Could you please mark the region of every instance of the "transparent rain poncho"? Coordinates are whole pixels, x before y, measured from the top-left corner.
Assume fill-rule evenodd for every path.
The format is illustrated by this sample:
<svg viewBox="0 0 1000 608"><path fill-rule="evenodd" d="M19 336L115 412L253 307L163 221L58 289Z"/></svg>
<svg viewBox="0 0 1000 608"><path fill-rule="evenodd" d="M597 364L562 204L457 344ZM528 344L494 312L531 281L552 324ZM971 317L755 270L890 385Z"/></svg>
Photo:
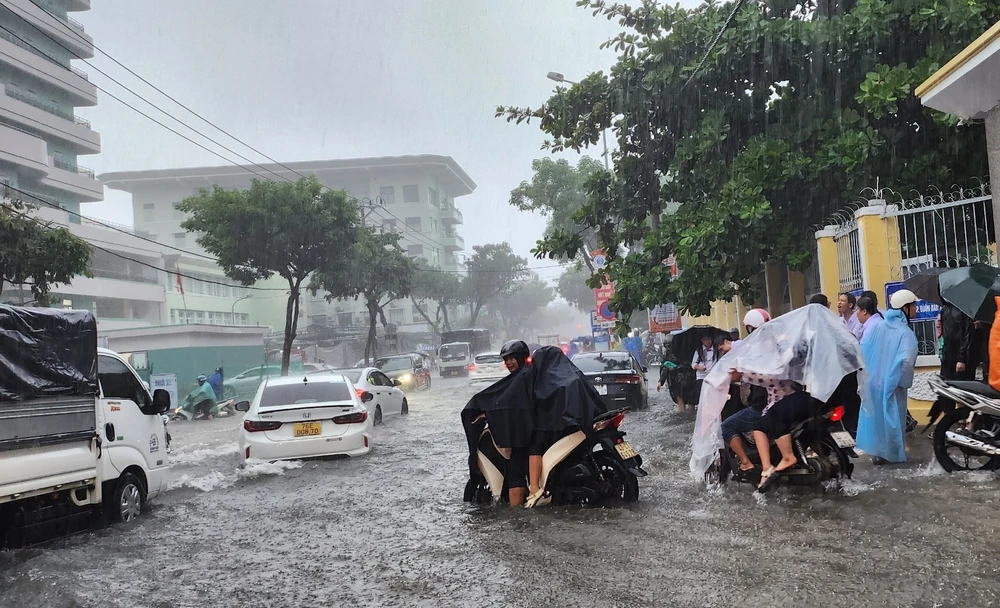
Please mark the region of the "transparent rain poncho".
<svg viewBox="0 0 1000 608"><path fill-rule="evenodd" d="M758 374L799 383L816 399L825 402L831 398L845 376L864 367L859 342L846 327L840 317L818 304L812 304L776 318L759 328L720 359L703 383L692 442L691 472L695 478L702 479L723 446L721 431L721 413L729 397L730 371ZM863 390L864 378L859 374L859 390Z"/></svg>

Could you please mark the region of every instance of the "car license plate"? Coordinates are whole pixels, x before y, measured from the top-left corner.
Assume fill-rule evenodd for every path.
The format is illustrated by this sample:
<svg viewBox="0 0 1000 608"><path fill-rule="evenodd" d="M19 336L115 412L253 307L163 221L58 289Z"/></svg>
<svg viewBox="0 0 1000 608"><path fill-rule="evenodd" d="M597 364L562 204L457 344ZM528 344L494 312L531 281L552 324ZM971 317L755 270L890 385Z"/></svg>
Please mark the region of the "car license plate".
<svg viewBox="0 0 1000 608"><path fill-rule="evenodd" d="M638 456L637 452L633 448L628 442L621 442L623 443L616 444L615 447L620 457L625 460Z"/></svg>
<svg viewBox="0 0 1000 608"><path fill-rule="evenodd" d="M321 422L304 422L302 423L296 423L293 428L294 437L298 437L319 435L321 432Z"/></svg>
<svg viewBox="0 0 1000 608"><path fill-rule="evenodd" d="M848 431L839 431L837 432L832 432L831 436L840 448L853 448L856 444L855 440Z"/></svg>
<svg viewBox="0 0 1000 608"><path fill-rule="evenodd" d="M608 393L607 385L601 384L595 385L596 390L599 395L606 396Z"/></svg>

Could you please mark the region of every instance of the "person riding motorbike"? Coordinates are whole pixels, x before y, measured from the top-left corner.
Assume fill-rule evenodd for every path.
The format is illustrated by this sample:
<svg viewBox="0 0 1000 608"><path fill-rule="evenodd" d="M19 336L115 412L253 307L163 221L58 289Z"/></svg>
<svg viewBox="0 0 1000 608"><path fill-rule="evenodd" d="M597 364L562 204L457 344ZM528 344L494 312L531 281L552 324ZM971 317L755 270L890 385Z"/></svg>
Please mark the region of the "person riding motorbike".
<svg viewBox="0 0 1000 608"><path fill-rule="evenodd" d="M214 391L216 400L219 401L223 400L224 378L224 372L223 367L219 366L215 371L208 381Z"/></svg>
<svg viewBox="0 0 1000 608"><path fill-rule="evenodd" d="M530 487L537 489L538 480L541 474L541 455L545 452L535 443L537 432L532 434L531 444L526 448L512 448L509 463L509 470L507 476L509 505L514 506L522 506L528 494L529 490L529 478L534 480ZM522 372L527 369L530 351L526 343L520 340L514 340L506 342L501 349L500 354L508 371L512 374Z"/></svg>
<svg viewBox="0 0 1000 608"><path fill-rule="evenodd" d="M745 472L752 470L754 466L747 453L743 440L743 434L755 429L763 411L767 406L767 392L764 387L742 382L742 375L734 372L730 375L733 382L741 382L740 392L741 400L746 407L740 410L733 415L723 420L721 429L724 443L730 447L739 461L740 470ZM764 309L753 309L745 315L743 322L748 335L770 320L769 314ZM736 342L733 347L740 343Z"/></svg>
<svg viewBox="0 0 1000 608"><path fill-rule="evenodd" d="M191 413L196 416L201 412L207 420L213 420L218 414L218 407L214 390L208 382L208 378L203 375L199 375L197 379L198 385L193 391L186 396L183 409ZM176 411L179 413L181 408Z"/></svg>

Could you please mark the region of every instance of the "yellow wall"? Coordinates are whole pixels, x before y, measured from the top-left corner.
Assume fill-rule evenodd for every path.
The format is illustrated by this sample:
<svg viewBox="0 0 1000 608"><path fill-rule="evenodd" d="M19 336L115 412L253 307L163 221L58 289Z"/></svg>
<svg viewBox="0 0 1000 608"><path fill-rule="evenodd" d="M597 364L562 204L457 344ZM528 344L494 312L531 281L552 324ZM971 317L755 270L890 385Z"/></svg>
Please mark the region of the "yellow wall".
<svg viewBox="0 0 1000 608"><path fill-rule="evenodd" d="M837 249L836 241L834 241L835 227L830 226L816 233L817 251L817 259L816 263L820 272L820 282L821 292L829 298L832 302L836 302L836 295L840 290L840 282Z"/></svg>

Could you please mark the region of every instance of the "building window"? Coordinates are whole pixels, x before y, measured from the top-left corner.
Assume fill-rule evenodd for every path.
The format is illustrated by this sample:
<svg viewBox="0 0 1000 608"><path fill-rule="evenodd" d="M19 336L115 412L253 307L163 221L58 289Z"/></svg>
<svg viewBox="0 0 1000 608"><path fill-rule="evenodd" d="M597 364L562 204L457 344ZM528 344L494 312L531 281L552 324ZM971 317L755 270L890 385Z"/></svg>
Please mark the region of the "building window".
<svg viewBox="0 0 1000 608"><path fill-rule="evenodd" d="M405 317L403 309L388 309L388 322L396 325L400 325L405 324Z"/></svg>
<svg viewBox="0 0 1000 608"><path fill-rule="evenodd" d="M429 199L430 204L435 208L439 207L439 200L438 193L435 189L428 187Z"/></svg>
<svg viewBox="0 0 1000 608"><path fill-rule="evenodd" d="M419 202L419 189L417 185L405 185L402 187L403 191L403 203L412 203Z"/></svg>
<svg viewBox="0 0 1000 608"><path fill-rule="evenodd" d="M412 306L411 314L415 322L418 322L423 319L423 315L421 313L421 309L430 317L434 316L427 305L419 305L415 302Z"/></svg>
<svg viewBox="0 0 1000 608"><path fill-rule="evenodd" d="M185 213L179 209L180 203L172 203L173 213L173 219L185 219Z"/></svg>
<svg viewBox="0 0 1000 608"><path fill-rule="evenodd" d="M406 228L407 232L422 232L421 217L410 217L405 220L406 224Z"/></svg>
<svg viewBox="0 0 1000 608"><path fill-rule="evenodd" d="M409 245L407 248L407 254L412 257L421 257L423 254L423 246L418 244L419 245Z"/></svg>
<svg viewBox="0 0 1000 608"><path fill-rule="evenodd" d="M175 246L180 247L184 247L186 244L186 232L180 232L178 233L174 233Z"/></svg>
<svg viewBox="0 0 1000 608"><path fill-rule="evenodd" d="M351 327L353 323L353 314L349 312L345 313L337 313L337 325L341 327Z"/></svg>
<svg viewBox="0 0 1000 608"><path fill-rule="evenodd" d="M144 220L150 222L155 221L155 204L143 204L143 216Z"/></svg>
<svg viewBox="0 0 1000 608"><path fill-rule="evenodd" d="M396 233L397 229L396 220L392 219L390 220L384 220L382 225L383 229L383 232L388 233Z"/></svg>
<svg viewBox="0 0 1000 608"><path fill-rule="evenodd" d="M380 188L380 193L379 195L384 203L388 205L395 203L395 192L393 186L384 186Z"/></svg>

